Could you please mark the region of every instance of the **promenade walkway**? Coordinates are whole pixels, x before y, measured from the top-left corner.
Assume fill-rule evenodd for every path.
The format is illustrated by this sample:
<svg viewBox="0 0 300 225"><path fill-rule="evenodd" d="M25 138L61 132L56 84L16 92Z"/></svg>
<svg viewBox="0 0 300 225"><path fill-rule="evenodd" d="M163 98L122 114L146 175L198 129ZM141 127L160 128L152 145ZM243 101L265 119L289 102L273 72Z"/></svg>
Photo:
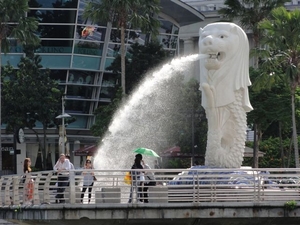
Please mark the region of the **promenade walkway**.
<svg viewBox="0 0 300 225"><path fill-rule="evenodd" d="M249 219L264 221L265 225L270 224L274 225L282 219L292 224L296 221L300 224L299 220L300 210L298 206L300 199L299 189L300 184L296 183L297 175L300 171L293 169L271 169L265 170L243 169L208 169L188 170L152 170L156 175L156 186L148 188L148 197L149 203L140 203L137 193L133 192L133 201L128 203L131 188L139 190L134 181L130 186L124 183L125 170L94 170L97 180L93 185L92 198L88 203L87 191L81 204L81 194L83 174L81 170L69 171L69 183L64 192L64 203L56 203L57 175L51 171L32 173L24 180L19 175L2 176L0 180L1 193L0 204L0 219L7 220L38 221L42 220L55 222L60 220L60 224L75 224L74 220L89 220L89 225L93 222L103 224L113 224L118 221L122 224L129 224L144 221L155 224L161 221L163 225L172 224L210 224L212 220L216 221L220 220L237 221L241 224L249 224ZM34 180L31 200L27 202L28 184Z"/></svg>

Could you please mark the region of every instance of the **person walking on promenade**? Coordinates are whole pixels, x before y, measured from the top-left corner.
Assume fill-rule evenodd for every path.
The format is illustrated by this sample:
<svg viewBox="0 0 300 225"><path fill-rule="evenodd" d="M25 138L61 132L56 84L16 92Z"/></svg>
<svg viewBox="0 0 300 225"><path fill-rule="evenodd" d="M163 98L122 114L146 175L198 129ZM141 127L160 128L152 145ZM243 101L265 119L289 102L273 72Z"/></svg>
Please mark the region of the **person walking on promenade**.
<svg viewBox="0 0 300 225"><path fill-rule="evenodd" d="M67 158L66 160L65 154L61 154L59 159L56 163L54 167L54 169L57 173L58 179L57 177L58 182L57 187L58 185L56 199L56 203L65 203L64 194L65 189L69 184L69 171L71 167L70 164L70 162Z"/></svg>
<svg viewBox="0 0 300 225"><path fill-rule="evenodd" d="M92 194L92 188L94 184L94 181L96 181L96 178L93 171L91 171L93 168L91 160L87 159L85 164L84 169L88 171L83 171L83 186L81 194L81 203L83 203L84 194L88 188L88 203L90 203Z"/></svg>
<svg viewBox="0 0 300 225"><path fill-rule="evenodd" d="M152 171L148 171L151 170L151 167L142 160L141 160L143 168L145 169L145 174L144 172L145 179L143 187L143 201L144 203L148 203L149 202L148 197L148 190L149 186L156 186L156 183L154 173Z"/></svg>
<svg viewBox="0 0 300 225"><path fill-rule="evenodd" d="M129 200L128 203L131 203L132 201L133 194L134 190L136 191L137 195L138 202L140 203L144 202L142 200L142 185L144 177L143 171L133 171L131 172L132 182L130 192ZM134 163L131 168L132 169L143 169L143 167L141 164L142 159L142 155L141 154L137 154L135 157Z"/></svg>
<svg viewBox="0 0 300 225"><path fill-rule="evenodd" d="M26 179L26 174L30 173L31 171L31 162L30 158L25 158L24 161L23 165L23 169L24 175L23 174L24 184L25 195L24 198L24 204L32 204L34 189L34 183L33 179Z"/></svg>

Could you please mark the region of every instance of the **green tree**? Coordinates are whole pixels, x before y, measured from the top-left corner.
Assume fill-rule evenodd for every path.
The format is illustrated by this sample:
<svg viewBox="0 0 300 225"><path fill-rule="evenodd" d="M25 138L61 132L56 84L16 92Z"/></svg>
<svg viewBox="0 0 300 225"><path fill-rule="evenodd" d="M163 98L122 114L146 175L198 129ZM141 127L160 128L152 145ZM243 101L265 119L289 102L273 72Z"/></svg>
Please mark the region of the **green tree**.
<svg viewBox="0 0 300 225"><path fill-rule="evenodd" d="M280 136L280 143L282 143L282 134L285 129L289 131L291 126L290 119L291 114L289 109L289 92L288 88L284 82L280 82L280 80L274 81L272 86L262 85L266 82L271 84L273 82L262 81L258 78L262 74L258 70L250 69L251 79L255 80L254 84L250 90L250 100L254 109L254 110L248 113L248 124L254 124L254 120L257 125L257 134L258 138L257 142L261 141L264 134L268 129L272 125L276 125L276 132L270 132L269 136ZM284 154L282 144L280 144L282 164L281 167L284 167ZM268 78L273 79L271 76ZM261 145L258 143L259 147ZM278 134L278 130L280 131Z"/></svg>
<svg viewBox="0 0 300 225"><path fill-rule="evenodd" d="M226 19L231 21L237 19L244 29L251 30L252 32L252 40L253 38L254 50L258 47L260 43L261 31L258 27L258 23L264 19L269 17L271 10L277 7L283 6L285 2L289 2L286 0L225 0L224 5L226 6L219 10L219 13ZM262 127L255 118L253 121L253 126L255 135L255 139L253 156L255 159L253 164L253 168L258 167L258 157L259 143L260 139L259 138L262 131L257 129ZM258 62L257 58L254 58L254 68L258 68ZM258 120L261 118L257 118Z"/></svg>
<svg viewBox="0 0 300 225"><path fill-rule="evenodd" d="M260 41L260 35L261 31L258 28L258 23L269 16L272 9L282 6L287 2L291 2L288 0L225 0L224 5L226 7L220 8L219 13L226 19L231 20L237 19L244 29L251 30L254 44L254 48L258 46Z"/></svg>
<svg viewBox="0 0 300 225"><path fill-rule="evenodd" d="M265 32L261 43L268 47L259 51L261 58L261 66L263 70L262 76L267 77L273 76L279 77L285 74L285 79L282 80L290 87L291 100L292 116L293 137L293 141L295 152L295 162L296 168L299 168L299 156L297 136L295 102L295 96L296 90L300 85L300 22L300 10L288 11L283 7L280 7L272 10L270 19L266 19L259 23L259 29Z"/></svg>
<svg viewBox="0 0 300 225"><path fill-rule="evenodd" d="M143 33L156 35L160 24L158 20L153 16L157 15L160 10L159 3L161 2L158 0L138 0L140 1L132 0L96 0L87 4L83 14L84 17L91 19L93 23L97 23L101 21L111 22L114 27L120 28L121 34L121 82L123 93L125 95L125 59L126 55L125 42L125 31L128 27L132 29L138 28L142 30Z"/></svg>
<svg viewBox="0 0 300 225"><path fill-rule="evenodd" d="M33 18L26 17L26 14L29 10L28 4L28 0L0 0L0 77L1 73L2 64L1 66L2 59L1 55L2 52L7 53L11 47L16 41L22 45L27 44L39 44L39 39L34 33L38 27L38 22ZM1 117L1 108L3 105L1 102L1 86L0 88L0 125L2 124ZM0 168L2 168L2 154L0 154ZM0 147L2 146L1 141L1 133L0 136Z"/></svg>
<svg viewBox="0 0 300 225"><path fill-rule="evenodd" d="M14 69L9 65L5 66L2 76L3 84L3 105L2 109L3 113L3 122L5 122L7 126L6 128L8 132L14 132L21 127L27 127L35 133L39 141L39 145L42 155L43 169L46 169L46 131L48 127L54 123L55 117L61 108L60 100L62 95L61 91L59 90L58 83L50 78L50 71L42 69L41 63L41 56L33 54L33 49L29 49L25 48L26 57L22 57L18 66L19 69ZM37 121L41 122L43 127L43 147L42 145L38 133L34 128Z"/></svg>

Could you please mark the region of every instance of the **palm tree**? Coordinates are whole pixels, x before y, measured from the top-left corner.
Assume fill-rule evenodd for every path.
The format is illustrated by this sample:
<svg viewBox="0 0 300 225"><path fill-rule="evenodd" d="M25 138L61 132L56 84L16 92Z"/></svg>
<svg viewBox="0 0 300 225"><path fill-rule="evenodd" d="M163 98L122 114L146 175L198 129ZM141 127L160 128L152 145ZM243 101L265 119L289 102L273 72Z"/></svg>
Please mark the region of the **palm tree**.
<svg viewBox="0 0 300 225"><path fill-rule="evenodd" d="M254 53L259 46L261 33L262 32L258 28L258 23L269 16L271 11L276 7L283 6L285 2L290 2L287 0L225 0L224 5L226 6L219 10L219 14L221 14L225 20L233 21L231 20L237 19L244 29L252 31L252 37L254 48ZM253 163L253 167L256 168L258 167L258 153L260 140L262 136L262 132L260 124L254 118L254 130L255 136L254 140L253 157L254 158ZM254 57L254 68L258 68L258 59Z"/></svg>
<svg viewBox="0 0 300 225"><path fill-rule="evenodd" d="M290 88L291 97L292 117L293 141L295 153L295 162L296 168L299 168L299 158L297 134L295 110L295 96L296 90L300 85L300 12L299 8L293 11L287 11L283 6L272 10L270 19L266 19L259 23L259 27L264 33L261 43L268 47L259 52L263 60L261 66L263 69L265 76L281 76L285 74L286 81ZM268 80L274 80L273 78Z"/></svg>
<svg viewBox="0 0 300 225"><path fill-rule="evenodd" d="M159 21L155 17L160 10L159 3L161 2L158 0L116 0L96 0L87 4L83 14L83 17L87 19L88 17L94 23L102 21L107 22L111 22L113 26L115 26L120 29L121 33L121 82L123 94L127 93L126 92L125 85L125 58L126 54L125 47L125 29L128 27L133 28L137 28L141 29L143 33L151 34L155 35L158 34L158 29L160 25Z"/></svg>
<svg viewBox="0 0 300 225"><path fill-rule="evenodd" d="M28 0L0 0L0 76L1 78L2 56L2 52L7 53L12 43L16 41L22 45L26 44L29 45L35 45L39 44L39 37L36 36L34 32L38 29L38 23L34 18L26 17L26 14L29 10L28 4ZM1 107L0 110L0 147L2 146L1 143ZM2 168L2 154L0 154L0 168ZM0 84L0 107L1 105L1 89L2 89Z"/></svg>
<svg viewBox="0 0 300 225"><path fill-rule="evenodd" d="M224 5L226 6L218 11L224 18L230 20L238 19L239 22L244 29L248 29L252 31L254 47L256 47L259 45L260 35L260 31L258 28L258 23L269 16L272 9L282 6L287 2L291 2L288 0L225 0Z"/></svg>

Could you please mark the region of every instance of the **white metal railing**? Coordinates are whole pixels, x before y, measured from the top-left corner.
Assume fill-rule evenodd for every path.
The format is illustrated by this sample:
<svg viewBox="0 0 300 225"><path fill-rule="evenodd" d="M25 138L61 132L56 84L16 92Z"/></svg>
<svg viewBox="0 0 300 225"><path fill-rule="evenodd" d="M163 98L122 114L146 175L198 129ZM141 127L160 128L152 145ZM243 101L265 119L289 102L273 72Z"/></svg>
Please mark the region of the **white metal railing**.
<svg viewBox="0 0 300 225"><path fill-rule="evenodd" d="M150 204L155 203L173 204L180 203L221 202L224 204L227 202L267 203L272 205L272 202L300 201L300 196L299 192L300 184L299 180L300 170L296 169L252 169L248 168L244 169L214 169L201 168L197 169L171 169L147 170L155 173L155 178L156 186L149 186L146 193L146 185L140 186L140 182L133 182L129 185L124 183L124 176L127 171L135 172L140 170L93 170L97 179L92 188L90 203L88 200L88 189L84 194L84 198L81 198L83 185L83 179L82 170L74 170L69 172L68 177L68 181L58 181L58 175L52 171L48 171L36 172L28 174L25 179L21 176L17 175L1 176L0 181L1 193L0 200L0 204L4 206L26 204L32 205L49 204L54 204L58 201L73 204L102 204L106 203L123 204L128 204L131 189L133 191L132 200L129 204L139 203L139 200L145 201L146 196ZM61 200L56 198L58 188L62 182L67 183Z"/></svg>

